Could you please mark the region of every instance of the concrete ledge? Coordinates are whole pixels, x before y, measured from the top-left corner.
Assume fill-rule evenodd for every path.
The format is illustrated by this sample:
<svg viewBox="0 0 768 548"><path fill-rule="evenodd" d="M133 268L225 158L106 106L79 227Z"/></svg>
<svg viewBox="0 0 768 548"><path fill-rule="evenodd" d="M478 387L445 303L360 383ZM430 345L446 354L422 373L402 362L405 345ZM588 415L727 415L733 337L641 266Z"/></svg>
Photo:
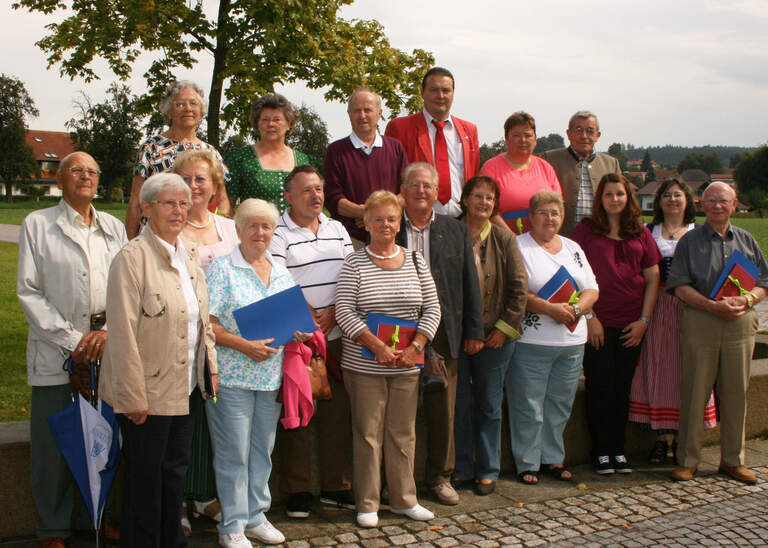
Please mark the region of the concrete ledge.
<svg viewBox="0 0 768 548"><path fill-rule="evenodd" d="M30 491L29 444L29 423L25 422L0 423L0 462L4 468L0 478L0 540L33 536L37 517ZM748 440L768 428L768 358L753 359L748 397L748 409L746 431ZM566 462L572 466L588 463L590 443L585 417L583 378L574 403L572 415L565 430ZM627 434L627 453L643 464L655 438L652 432L641 432L637 425L629 424ZM418 482L423 478L426 454L424 444L426 433L424 425L420 422L417 426L417 444L415 474ZM510 450L509 433L505 410L502 434L502 473L513 473L514 466ZM270 485L276 504L284 499L279 489L280 466L280 447L279 438L273 457L273 470ZM720 431L719 426L706 432L705 440L709 445L719 442ZM317 463L315 458L312 466L317 492ZM317 443L313 428L312 444ZM756 350L756 357L761 355Z"/></svg>

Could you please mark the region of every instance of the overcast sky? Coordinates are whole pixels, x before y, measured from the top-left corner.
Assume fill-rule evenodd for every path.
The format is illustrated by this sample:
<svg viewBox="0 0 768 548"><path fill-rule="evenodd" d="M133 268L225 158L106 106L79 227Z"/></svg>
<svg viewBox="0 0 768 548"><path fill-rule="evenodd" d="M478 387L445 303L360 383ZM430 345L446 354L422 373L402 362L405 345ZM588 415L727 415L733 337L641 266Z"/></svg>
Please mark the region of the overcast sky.
<svg viewBox="0 0 768 548"><path fill-rule="evenodd" d="M358 0L342 12L344 17L376 19L382 23L393 46L406 50L421 48L433 52L437 64L450 68L457 79L453 114L478 124L481 143L501 139L504 118L516 110L526 110L536 118L538 134L564 133L569 116L578 109L591 109L599 115L602 133L598 148L605 150L613 142L631 143L637 146L672 144L689 146L711 144L754 146L768 142L768 0L653 0L642 2L540 0L534 3L503 0ZM45 34L44 26L52 17L12 10L7 0L0 6L2 71L24 80L42 115L28 124L32 129L65 130L64 123L75 114L72 102L81 89L98 102L115 77L101 64L95 65L102 80L88 83L60 78L57 67L46 70L45 57L33 44ZM327 123L333 140L350 131L343 104L325 102L320 93L294 84L280 90L294 102L313 106ZM181 75L209 87L211 60L205 56L196 70ZM140 61L129 84L137 94L146 88L141 76L148 63ZM204 0L205 11L214 11L217 1Z"/></svg>

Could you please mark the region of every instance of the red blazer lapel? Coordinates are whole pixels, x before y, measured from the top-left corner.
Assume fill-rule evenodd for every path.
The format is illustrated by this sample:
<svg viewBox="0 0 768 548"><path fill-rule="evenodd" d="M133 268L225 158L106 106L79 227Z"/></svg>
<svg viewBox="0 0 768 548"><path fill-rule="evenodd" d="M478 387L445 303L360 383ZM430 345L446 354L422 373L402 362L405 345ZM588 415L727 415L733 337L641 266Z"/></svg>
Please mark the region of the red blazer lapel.
<svg viewBox="0 0 768 548"><path fill-rule="evenodd" d="M416 134L417 144L425 161L433 166L435 162L434 160L431 141L423 112L420 112L413 115L414 127Z"/></svg>

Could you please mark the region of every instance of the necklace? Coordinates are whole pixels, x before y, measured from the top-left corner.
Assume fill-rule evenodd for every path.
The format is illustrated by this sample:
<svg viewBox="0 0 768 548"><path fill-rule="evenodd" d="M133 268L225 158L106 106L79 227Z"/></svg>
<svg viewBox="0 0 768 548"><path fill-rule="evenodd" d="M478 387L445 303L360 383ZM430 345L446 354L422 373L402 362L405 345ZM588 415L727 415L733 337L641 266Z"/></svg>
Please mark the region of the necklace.
<svg viewBox="0 0 768 548"><path fill-rule="evenodd" d="M685 225L677 228L676 230L672 231L663 224L662 225L665 230L666 228L670 240L676 240L676 235L682 230L687 227Z"/></svg>
<svg viewBox="0 0 768 548"><path fill-rule="evenodd" d="M208 227L211 223L213 219L213 214L212 216L209 212L207 222L206 222L202 224L198 224L191 222L188 218L185 222L194 228L198 229L202 229Z"/></svg>
<svg viewBox="0 0 768 548"><path fill-rule="evenodd" d="M385 260L394 258L399 255L400 251L400 247L398 245L396 251L392 254L387 256L383 255L379 255L373 252L370 248L370 246L366 246L365 249L368 254L372 257L377 258L375 259Z"/></svg>

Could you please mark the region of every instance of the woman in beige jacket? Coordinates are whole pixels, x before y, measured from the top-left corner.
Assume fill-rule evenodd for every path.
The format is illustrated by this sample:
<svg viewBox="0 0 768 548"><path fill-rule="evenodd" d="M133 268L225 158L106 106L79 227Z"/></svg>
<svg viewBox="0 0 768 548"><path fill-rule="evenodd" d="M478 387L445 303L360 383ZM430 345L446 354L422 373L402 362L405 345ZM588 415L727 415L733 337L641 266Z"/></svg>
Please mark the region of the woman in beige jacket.
<svg viewBox="0 0 768 548"><path fill-rule="evenodd" d="M204 397L214 396L217 385L217 366L213 334L209 319L207 286L195 245L180 238L191 202L190 189L177 174L163 173L148 178L141 189L140 202L149 225L142 234L127 244L115 258L110 269L107 294L107 314L111 336L107 342L99 387L103 399L113 407L121 427L126 465L126 476L121 525L121 546L185 546L186 542L180 522L184 484L194 423L189 404L194 391L199 390Z"/></svg>

